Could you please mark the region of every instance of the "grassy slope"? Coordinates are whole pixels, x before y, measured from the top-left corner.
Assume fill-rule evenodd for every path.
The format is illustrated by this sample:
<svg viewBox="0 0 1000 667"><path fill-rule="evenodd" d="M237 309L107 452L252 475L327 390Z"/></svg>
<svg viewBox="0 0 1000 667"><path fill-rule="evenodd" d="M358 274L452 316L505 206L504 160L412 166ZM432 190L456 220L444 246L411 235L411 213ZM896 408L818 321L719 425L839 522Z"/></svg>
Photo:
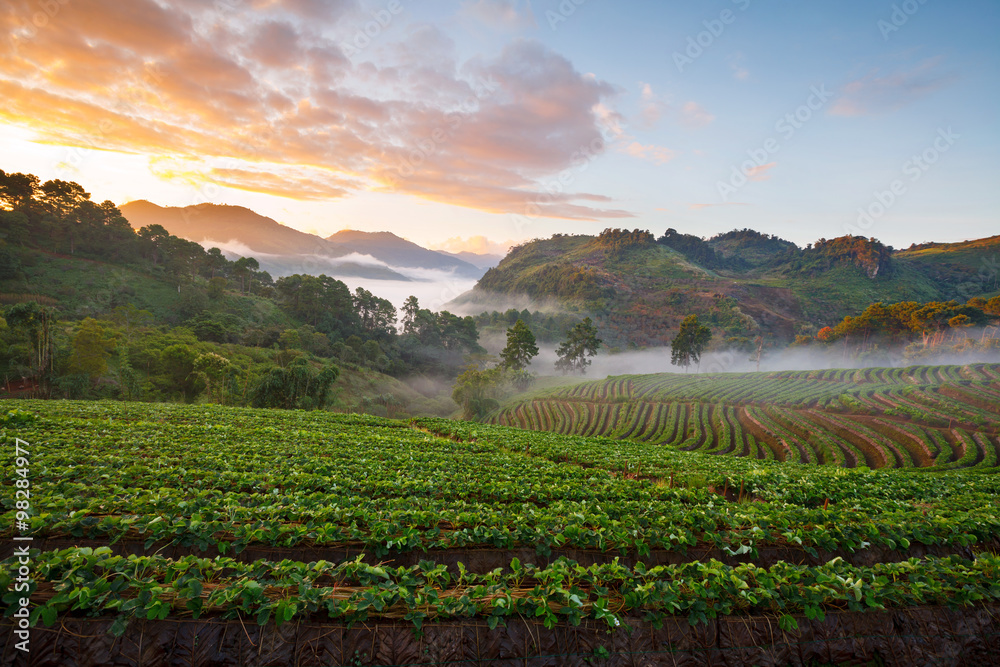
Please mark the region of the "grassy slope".
<svg viewBox="0 0 1000 667"><path fill-rule="evenodd" d="M181 296L176 288L145 273L119 265L25 249L21 251L22 277L0 281L0 292L10 294L36 294L54 298L63 312L82 316L112 310L116 302L129 302L141 309L149 310L159 320L171 317Z"/></svg>

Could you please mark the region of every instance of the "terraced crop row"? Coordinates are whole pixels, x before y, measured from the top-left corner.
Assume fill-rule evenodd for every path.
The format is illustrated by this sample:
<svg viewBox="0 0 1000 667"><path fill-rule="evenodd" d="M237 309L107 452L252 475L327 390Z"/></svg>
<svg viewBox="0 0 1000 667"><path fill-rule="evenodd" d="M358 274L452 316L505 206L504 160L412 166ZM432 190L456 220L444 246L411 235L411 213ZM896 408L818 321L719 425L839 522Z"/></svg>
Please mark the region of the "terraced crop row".
<svg viewBox="0 0 1000 667"><path fill-rule="evenodd" d="M843 467L952 469L965 467L996 468L1000 443L1000 383L991 378L1000 375L1000 366L980 364L969 366L925 367L748 374L688 375L671 374L610 378L539 393L496 412L490 419L492 423L565 434L600 435L708 453Z"/></svg>

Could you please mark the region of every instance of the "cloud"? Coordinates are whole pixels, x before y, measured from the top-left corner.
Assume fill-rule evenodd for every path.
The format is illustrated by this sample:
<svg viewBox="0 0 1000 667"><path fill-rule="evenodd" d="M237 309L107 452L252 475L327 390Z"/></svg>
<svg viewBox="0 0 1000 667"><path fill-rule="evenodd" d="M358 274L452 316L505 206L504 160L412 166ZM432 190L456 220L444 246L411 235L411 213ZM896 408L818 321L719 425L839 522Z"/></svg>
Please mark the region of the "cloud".
<svg viewBox="0 0 1000 667"><path fill-rule="evenodd" d="M714 121L715 117L695 101L690 101L678 106L673 104L668 100L662 99L653 89L652 84L640 82L641 91L639 105L639 128L647 130L654 128L662 118L667 117L682 126L692 128L704 127Z"/></svg>
<svg viewBox="0 0 1000 667"><path fill-rule="evenodd" d="M838 99L830 111L831 115L848 116L858 116L875 115L893 112L941 89L952 83L958 78L954 75L937 72L940 58L926 60L912 70L883 75L876 68L863 78L851 82L843 86Z"/></svg>
<svg viewBox="0 0 1000 667"><path fill-rule="evenodd" d="M22 23L37 9L33 0L8 0L0 11L0 26L15 37L1 41L0 121L31 129L41 142L150 156L153 169L165 177L302 199L334 199L367 190L390 191L484 211L583 220L632 217L598 193L572 191L578 167L599 156L620 117L609 105L617 89L594 76L576 71L571 62L534 40L515 40L498 54L459 61L454 44L435 27L405 25L352 64L332 35L351 36L372 17L345 0L248 0L254 11L236 11L223 2L207 3L190 0L72 0L42 30L27 32ZM526 17L530 4L497 1L469 3L470 10Z"/></svg>
<svg viewBox="0 0 1000 667"><path fill-rule="evenodd" d="M754 167L744 172L750 181L763 181L768 180L772 177L768 172L777 165L777 162L773 162Z"/></svg>
<svg viewBox="0 0 1000 667"><path fill-rule="evenodd" d="M626 147L625 152L636 158L649 160L659 165L666 164L676 156L675 152L665 147L653 145L643 145L638 142L633 142Z"/></svg>
<svg viewBox="0 0 1000 667"><path fill-rule="evenodd" d="M640 113L641 125L648 130L656 125L668 109L668 105L663 102L655 93L650 84L640 82L642 89L640 103Z"/></svg>
<svg viewBox="0 0 1000 667"><path fill-rule="evenodd" d="M679 112L680 123L685 126L694 128L699 127L703 127L714 121L715 117L700 105L693 101L689 101L682 106Z"/></svg>
<svg viewBox="0 0 1000 667"><path fill-rule="evenodd" d="M434 246L433 249L454 253L467 252L483 255L496 255L505 256L516 242L510 240L503 242L494 242L484 236L475 236L467 238L452 237Z"/></svg>
<svg viewBox="0 0 1000 667"><path fill-rule="evenodd" d="M529 0L522 2L518 0L478 0L474 2L470 0L461 4L460 14L473 19L492 28L498 28L511 31L519 31L537 28L537 23Z"/></svg>

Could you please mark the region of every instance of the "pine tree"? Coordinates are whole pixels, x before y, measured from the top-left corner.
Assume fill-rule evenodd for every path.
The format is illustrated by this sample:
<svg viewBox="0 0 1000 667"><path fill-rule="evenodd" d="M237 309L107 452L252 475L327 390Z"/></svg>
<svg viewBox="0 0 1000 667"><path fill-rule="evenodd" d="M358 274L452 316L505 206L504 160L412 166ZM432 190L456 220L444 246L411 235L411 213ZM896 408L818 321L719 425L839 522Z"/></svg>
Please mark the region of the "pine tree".
<svg viewBox="0 0 1000 667"><path fill-rule="evenodd" d="M597 330L588 316L570 331L567 340L557 349L558 360L555 365L557 370L561 370L564 374L569 373L576 373L585 374L587 366L592 363L586 357L595 355L602 344L601 340L597 338Z"/></svg>
<svg viewBox="0 0 1000 667"><path fill-rule="evenodd" d="M501 353L501 366L507 370L520 371L526 368L530 363L532 358L536 357L539 353L535 337L522 319L518 319L514 326L507 331L507 345Z"/></svg>

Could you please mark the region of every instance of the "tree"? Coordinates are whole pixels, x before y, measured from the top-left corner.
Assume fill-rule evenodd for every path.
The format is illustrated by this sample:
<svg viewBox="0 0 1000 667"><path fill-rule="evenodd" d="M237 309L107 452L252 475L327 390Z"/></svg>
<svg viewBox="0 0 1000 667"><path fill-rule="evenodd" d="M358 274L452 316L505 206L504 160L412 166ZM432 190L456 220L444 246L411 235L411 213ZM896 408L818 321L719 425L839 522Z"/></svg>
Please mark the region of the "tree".
<svg viewBox="0 0 1000 667"><path fill-rule="evenodd" d="M28 216L24 213L20 211L6 211L0 210L0 232L10 244L22 245L29 238L30 228L30 222Z"/></svg>
<svg viewBox="0 0 1000 667"><path fill-rule="evenodd" d="M193 372L201 374L204 378L207 392L210 400L215 397L213 395L217 390L220 403L225 404L224 387L223 379L231 364L229 360L215 353L206 353L197 356L193 364Z"/></svg>
<svg viewBox="0 0 1000 667"><path fill-rule="evenodd" d="M353 306L361 321L362 328L370 334L383 339L390 339L396 334L395 325L397 314L396 310L390 301L376 296L361 287L357 287L353 299Z"/></svg>
<svg viewBox="0 0 1000 667"><path fill-rule="evenodd" d="M413 335L417 333L416 319L420 308L417 297L411 295L405 301L403 307L403 333L406 335Z"/></svg>
<svg viewBox="0 0 1000 667"><path fill-rule="evenodd" d="M192 402L200 390L199 383L200 377L194 373L194 363L198 354L186 344L175 344L164 348L160 354L160 365L165 376L169 383L170 388L181 393L185 402Z"/></svg>
<svg viewBox="0 0 1000 667"><path fill-rule="evenodd" d="M277 367L273 368L261 378L254 389L251 401L253 407L264 408L297 409L322 409L326 403L330 388L339 376L339 370L336 366L328 365L318 372L303 358L299 357L293 361L285 368Z"/></svg>
<svg viewBox="0 0 1000 667"><path fill-rule="evenodd" d="M15 173L7 174L0 170L0 206L25 213L31 214L31 203L38 193L39 185L39 177L29 174Z"/></svg>
<svg viewBox="0 0 1000 667"><path fill-rule="evenodd" d="M54 370L53 363L55 346L54 341L54 334L56 319L54 311L40 305L34 301L11 305L4 313L4 317L9 327L23 335L28 342L29 358L25 368L30 376L39 378L42 385L45 385L48 377Z"/></svg>
<svg viewBox="0 0 1000 667"><path fill-rule="evenodd" d="M524 369L531 363L531 359L539 355L535 337L522 319L518 319L514 326L507 331L507 343L501 354L501 366L507 370L520 371Z"/></svg>
<svg viewBox="0 0 1000 667"><path fill-rule="evenodd" d="M249 257L242 257L233 264L233 274L240 278L241 294L246 293L250 291L253 276L255 271L259 270L260 266L256 259Z"/></svg>
<svg viewBox="0 0 1000 667"><path fill-rule="evenodd" d="M475 420L483 417L499 407L498 396L503 383L504 375L502 368L483 369L473 363L457 379L453 390L452 399L461 406L463 411L462 418L466 420Z"/></svg>
<svg viewBox="0 0 1000 667"><path fill-rule="evenodd" d="M93 319L88 317L82 321L72 341L72 354L70 360L70 368L71 372L88 375L92 381L105 374L108 369L107 362L110 357L115 341L109 330Z"/></svg>
<svg viewBox="0 0 1000 667"><path fill-rule="evenodd" d="M597 338L597 330L591 319L587 317L569 332L567 340L561 344L557 351L559 359L555 364L556 370L561 370L564 374L578 372L585 375L587 366L592 363L586 357L596 355L597 351L602 346L602 341Z"/></svg>
<svg viewBox="0 0 1000 667"><path fill-rule="evenodd" d="M700 358L703 351L712 337L710 328L700 324L696 315L689 315L683 320L678 334L671 343L672 353L670 362L674 365L684 366L686 372L691 363L700 363Z"/></svg>

